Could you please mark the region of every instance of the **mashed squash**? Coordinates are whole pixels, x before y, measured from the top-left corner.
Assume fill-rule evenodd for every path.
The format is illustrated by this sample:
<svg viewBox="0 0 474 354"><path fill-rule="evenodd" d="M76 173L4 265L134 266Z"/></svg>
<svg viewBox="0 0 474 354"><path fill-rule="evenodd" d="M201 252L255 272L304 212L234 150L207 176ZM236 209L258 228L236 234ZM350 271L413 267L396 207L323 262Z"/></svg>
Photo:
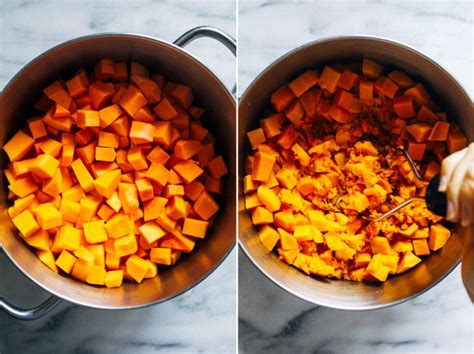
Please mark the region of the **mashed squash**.
<svg viewBox="0 0 474 354"><path fill-rule="evenodd" d="M386 281L390 275L403 273L420 263L424 257L444 246L451 233L442 223L442 218L431 213L422 202L415 202L389 217L377 223L368 221L366 217L377 217L409 198L424 195L427 184L416 178L404 156L399 153L398 146L407 149L427 180L438 172L443 158L465 145L465 138L454 123L450 122L422 86L399 71L385 72L381 65L366 59L362 64L326 66L322 71L314 70L308 71L275 92L271 98L274 111L263 117L259 128L248 133L252 151L247 158L247 175L244 179L247 207L260 231L260 239L269 251L277 252L282 260L296 267L305 273L318 276L357 281Z"/></svg>

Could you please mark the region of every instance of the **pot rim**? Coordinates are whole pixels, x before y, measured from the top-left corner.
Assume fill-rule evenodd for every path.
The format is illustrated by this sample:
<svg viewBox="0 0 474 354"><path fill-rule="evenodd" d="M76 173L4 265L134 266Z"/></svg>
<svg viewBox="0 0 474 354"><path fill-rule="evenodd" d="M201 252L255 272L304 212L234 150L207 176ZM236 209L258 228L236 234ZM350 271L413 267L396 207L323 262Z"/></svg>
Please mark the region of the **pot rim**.
<svg viewBox="0 0 474 354"><path fill-rule="evenodd" d="M338 35L321 38L308 42L286 52L272 62L261 71L247 87L242 95L239 99L239 107L253 87L266 75L273 70L282 62L296 53L307 48L329 42L336 42L342 40L367 40L395 45L411 52L430 62L450 78L467 100L472 101L469 95L461 83L443 67L424 53L404 43L379 36L371 35L358 34L354 35ZM448 270L444 275L419 292L398 300L386 303L363 306L355 305L343 306L330 303L323 301L316 301L298 293L294 290L282 284L254 260L250 253L241 241L239 233L238 245L245 255L257 269L269 279L274 284L293 296L316 305L333 309L355 311L362 311L373 310L391 307L414 298L424 293L436 285L448 276L461 262L461 255L458 259ZM239 147L241 143L239 140Z"/></svg>
<svg viewBox="0 0 474 354"><path fill-rule="evenodd" d="M181 54L187 56L204 69L210 76L214 78L236 111L236 100L220 79L198 58L181 47L173 43L156 37L133 33L109 32L98 33L81 36L62 42L42 52L27 63L10 79L0 93L0 99L2 99L5 93L18 79L23 72L29 69L38 61L60 48L85 40L101 38L127 37L136 40L146 40L152 42L158 42L174 49ZM180 290L174 294L154 301L141 304L122 306L112 306L92 304L67 296L55 290L50 289L50 287L35 279L19 265L15 258L11 256L7 249L2 244L2 240L0 237L0 251L3 250L9 260L30 280L47 292L63 300L74 304L91 308L106 310L126 310L143 308L158 304L172 299L181 295L195 287L209 277L227 258L234 249L236 245L235 238L231 246L223 255L220 260L213 265L208 273L194 283Z"/></svg>
<svg viewBox="0 0 474 354"><path fill-rule="evenodd" d="M166 40L152 36L129 32L102 32L100 33L94 33L73 38L62 42L47 49L32 59L17 72L12 77L3 88L0 93L0 97L16 81L19 75L35 63L36 61L41 59L57 49L68 45L72 45L83 40L99 38L116 37L127 37L140 40L148 40L152 42L158 42L168 46L189 57L199 64L212 76L213 76L226 92L228 96L236 106L236 99L231 94L228 88L223 84L222 80L218 78L214 72L207 67L201 60L191 53L185 50L184 48Z"/></svg>
<svg viewBox="0 0 474 354"><path fill-rule="evenodd" d="M239 98L239 104L243 100L250 90L256 83L259 80L266 74L281 62L297 52L306 48L316 45L328 42L333 42L341 40L346 40L357 39L378 41L396 45L412 52L413 53L422 57L437 67L447 75L461 90L464 95L472 102L472 99L463 85L441 65L432 59L423 52L403 42L376 35L357 34L353 35L338 35L325 37L308 42L286 52L273 61L253 79Z"/></svg>

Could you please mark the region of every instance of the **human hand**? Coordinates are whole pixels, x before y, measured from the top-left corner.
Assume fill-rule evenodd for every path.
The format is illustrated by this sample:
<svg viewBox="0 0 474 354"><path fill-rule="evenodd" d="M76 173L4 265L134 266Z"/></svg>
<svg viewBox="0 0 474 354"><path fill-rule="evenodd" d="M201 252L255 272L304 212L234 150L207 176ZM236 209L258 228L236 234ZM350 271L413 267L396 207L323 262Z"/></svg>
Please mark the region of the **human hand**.
<svg viewBox="0 0 474 354"><path fill-rule="evenodd" d="M448 156L442 162L440 183L438 190L447 194L447 221L460 222L462 226L468 226L474 223L474 143L471 143L469 146Z"/></svg>

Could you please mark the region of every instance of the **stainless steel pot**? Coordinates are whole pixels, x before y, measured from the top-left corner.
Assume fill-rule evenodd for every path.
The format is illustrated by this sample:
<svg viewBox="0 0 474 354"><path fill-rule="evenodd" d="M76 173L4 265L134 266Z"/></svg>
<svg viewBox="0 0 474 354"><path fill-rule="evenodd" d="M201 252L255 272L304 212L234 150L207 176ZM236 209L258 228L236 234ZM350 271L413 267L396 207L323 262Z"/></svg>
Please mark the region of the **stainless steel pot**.
<svg viewBox="0 0 474 354"><path fill-rule="evenodd" d="M317 278L310 278L291 266L279 260L276 254L268 254L259 240L256 229L252 224L248 213L245 209L242 188L242 180L245 175L245 157L250 151L246 137L246 132L257 127L264 111L268 106L270 95L284 83L288 82L309 68L320 67L325 64L361 61L363 57L375 60L387 67L396 67L406 72L418 81L423 82L427 88L447 111L449 119L457 122L471 142L474 138L474 121L472 101L458 82L438 64L423 54L405 45L384 39L364 36L347 36L320 40L306 44L284 55L269 66L252 82L239 101L239 242L242 249L258 269L276 284L292 294L315 304L338 309L356 310L375 309L399 303L424 292L444 278L460 261L467 231L457 227L454 234L442 250L431 255L414 269L402 275L394 277L382 284L372 284Z"/></svg>
<svg viewBox="0 0 474 354"><path fill-rule="evenodd" d="M150 305L167 300L189 289L204 279L224 260L235 244L235 100L222 83L202 62L181 48L199 37L214 38L226 46L235 56L236 46L234 39L219 30L209 27L199 27L185 33L172 44L159 39L131 34L100 34L78 38L64 43L47 51L26 65L9 83L3 91L0 101L0 121L2 125L0 132L0 146L20 128L25 127L25 122L33 113L29 111L45 86L58 78L69 77L81 66L90 67L101 58L108 58L118 61L136 61L144 64L153 72L161 73L171 80L184 83L192 87L196 102L207 111L202 121L217 138L216 146L223 155L229 169L224 186L223 203L213 228L204 241L198 242L195 251L185 256L172 268L161 271L159 276L139 284L126 283L120 288L111 289L95 287L80 282L70 277L57 275L49 270L24 243L11 222L7 212L7 189L4 177L0 190L0 245L11 260L25 275L54 296L36 308L30 309L19 309L0 298L0 307L17 318L32 319L42 316L56 305L59 298L81 305L104 309L128 309ZM1 153L0 160L2 171L8 162L5 154Z"/></svg>

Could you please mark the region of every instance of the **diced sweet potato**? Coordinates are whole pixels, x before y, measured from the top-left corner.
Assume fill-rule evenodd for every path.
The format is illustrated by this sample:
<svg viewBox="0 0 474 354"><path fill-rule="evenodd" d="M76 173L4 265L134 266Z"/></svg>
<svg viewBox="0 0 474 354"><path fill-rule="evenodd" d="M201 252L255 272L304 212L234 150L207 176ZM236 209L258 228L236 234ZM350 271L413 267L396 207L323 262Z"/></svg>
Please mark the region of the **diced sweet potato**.
<svg viewBox="0 0 474 354"><path fill-rule="evenodd" d="M407 151L413 159L417 161L421 161L423 158L426 147L426 144L422 143L415 143L409 142Z"/></svg>
<svg viewBox="0 0 474 354"><path fill-rule="evenodd" d="M6 153L11 161L17 161L23 158L32 148L34 143L34 139L22 131L20 129L3 147L3 149Z"/></svg>
<svg viewBox="0 0 474 354"><path fill-rule="evenodd" d="M414 116L415 115L415 111L413 103L413 98L410 96L407 95L403 96L399 96L394 99L394 101L393 106L394 110L400 118L409 118Z"/></svg>
<svg viewBox="0 0 474 354"><path fill-rule="evenodd" d="M432 129L432 126L428 124L424 123L417 123L415 124L409 125L406 129L406 131L417 141L415 142L421 143L425 142L430 134Z"/></svg>
<svg viewBox="0 0 474 354"><path fill-rule="evenodd" d="M280 238L280 234L274 229L271 227L267 225L265 225L260 229L259 234L259 238L260 240L267 249L268 251L272 251L278 242Z"/></svg>
<svg viewBox="0 0 474 354"><path fill-rule="evenodd" d="M147 100L140 90L134 86L129 86L119 102L120 105L129 115L134 116L141 108L147 104Z"/></svg>
<svg viewBox="0 0 474 354"><path fill-rule="evenodd" d="M383 70L383 67L374 61L364 58L362 64L362 71L363 75L372 80L379 78L382 74Z"/></svg>
<svg viewBox="0 0 474 354"><path fill-rule="evenodd" d="M377 254L372 257L372 258L370 262L367 267L367 270L369 274L370 274L380 281L384 281L387 279L390 269L383 264L382 261L382 256L381 254Z"/></svg>
<svg viewBox="0 0 474 354"><path fill-rule="evenodd" d="M287 106L284 111L286 116L294 125L298 125L304 116L305 112L303 106L299 100L295 100Z"/></svg>
<svg viewBox="0 0 474 354"><path fill-rule="evenodd" d="M430 100L430 96L429 95L426 91L422 84L416 84L415 86L405 91L405 94L412 97L415 101L416 102L421 105L426 105L428 104Z"/></svg>
<svg viewBox="0 0 474 354"><path fill-rule="evenodd" d="M360 80L359 85L359 97L362 99L366 99L368 100L373 98L373 83L369 81L364 80Z"/></svg>
<svg viewBox="0 0 474 354"><path fill-rule="evenodd" d="M336 86L341 76L341 74L340 73L329 66L325 66L321 75L318 83L321 88L328 91L328 92L333 93L335 92Z"/></svg>
<svg viewBox="0 0 474 354"><path fill-rule="evenodd" d="M277 112L279 112L283 111L288 104L296 97L288 85L284 85L274 92L271 97L271 101Z"/></svg>
<svg viewBox="0 0 474 354"><path fill-rule="evenodd" d="M276 159L273 155L260 151L255 154L255 159L253 164L252 179L256 181L260 181L265 182L269 179Z"/></svg>
<svg viewBox="0 0 474 354"><path fill-rule="evenodd" d="M398 274L402 273L413 267L422 261L421 260L420 258L419 258L411 252L406 252L402 257L399 264L397 271Z"/></svg>
<svg viewBox="0 0 474 354"><path fill-rule="evenodd" d="M295 96L299 97L304 93L310 89L312 87L318 83L318 75L315 71L311 70L309 70L302 74L290 83L289 82L289 87L295 95Z"/></svg>
<svg viewBox="0 0 474 354"><path fill-rule="evenodd" d="M446 142L447 147L450 154L451 154L462 149L467 146L467 139L465 135L460 132L450 132L447 137Z"/></svg>
<svg viewBox="0 0 474 354"><path fill-rule="evenodd" d="M397 85L404 89L408 88L416 84L415 83L415 82L406 74L398 70L394 70L389 74L389 78L394 81Z"/></svg>
<svg viewBox="0 0 474 354"><path fill-rule="evenodd" d="M430 228L429 245L429 249L433 251L436 251L443 247L447 241L451 234L451 231L445 227L441 225L432 225Z"/></svg>
<svg viewBox="0 0 474 354"><path fill-rule="evenodd" d="M265 136L264 132L262 128L257 128L257 129L247 132L247 137L249 141L251 146L253 150L257 149L258 145L264 142L265 142Z"/></svg>
<svg viewBox="0 0 474 354"><path fill-rule="evenodd" d="M354 73L350 70L349 69L345 69L340 78L337 84L337 86L342 88L345 90L351 90L356 84L359 79L358 75Z"/></svg>
<svg viewBox="0 0 474 354"><path fill-rule="evenodd" d="M437 115L430 110L426 105L422 105L418 111L417 115L417 119L421 121L424 121L429 123L432 124L436 123L438 120L439 119Z"/></svg>
<svg viewBox="0 0 474 354"><path fill-rule="evenodd" d="M279 210L281 206L281 202L280 200L274 192L269 188L263 186L259 186L257 190L257 194L259 198L265 206L269 211L274 212Z"/></svg>
<svg viewBox="0 0 474 354"><path fill-rule="evenodd" d="M430 254L430 251L427 239L423 238L421 239L416 239L412 240L413 246L414 251L415 255L420 256L425 256Z"/></svg>
<svg viewBox="0 0 474 354"><path fill-rule="evenodd" d="M436 122L431 131L429 137L428 135L428 140L433 141L446 141L446 140L448 136L450 124L447 122L440 121Z"/></svg>
<svg viewBox="0 0 474 354"><path fill-rule="evenodd" d="M299 99L304 108L305 112L308 117L312 117L315 115L317 106L320 101L321 95L321 90L317 89L313 89L305 93L299 97ZM262 126L264 130L266 129Z"/></svg>

